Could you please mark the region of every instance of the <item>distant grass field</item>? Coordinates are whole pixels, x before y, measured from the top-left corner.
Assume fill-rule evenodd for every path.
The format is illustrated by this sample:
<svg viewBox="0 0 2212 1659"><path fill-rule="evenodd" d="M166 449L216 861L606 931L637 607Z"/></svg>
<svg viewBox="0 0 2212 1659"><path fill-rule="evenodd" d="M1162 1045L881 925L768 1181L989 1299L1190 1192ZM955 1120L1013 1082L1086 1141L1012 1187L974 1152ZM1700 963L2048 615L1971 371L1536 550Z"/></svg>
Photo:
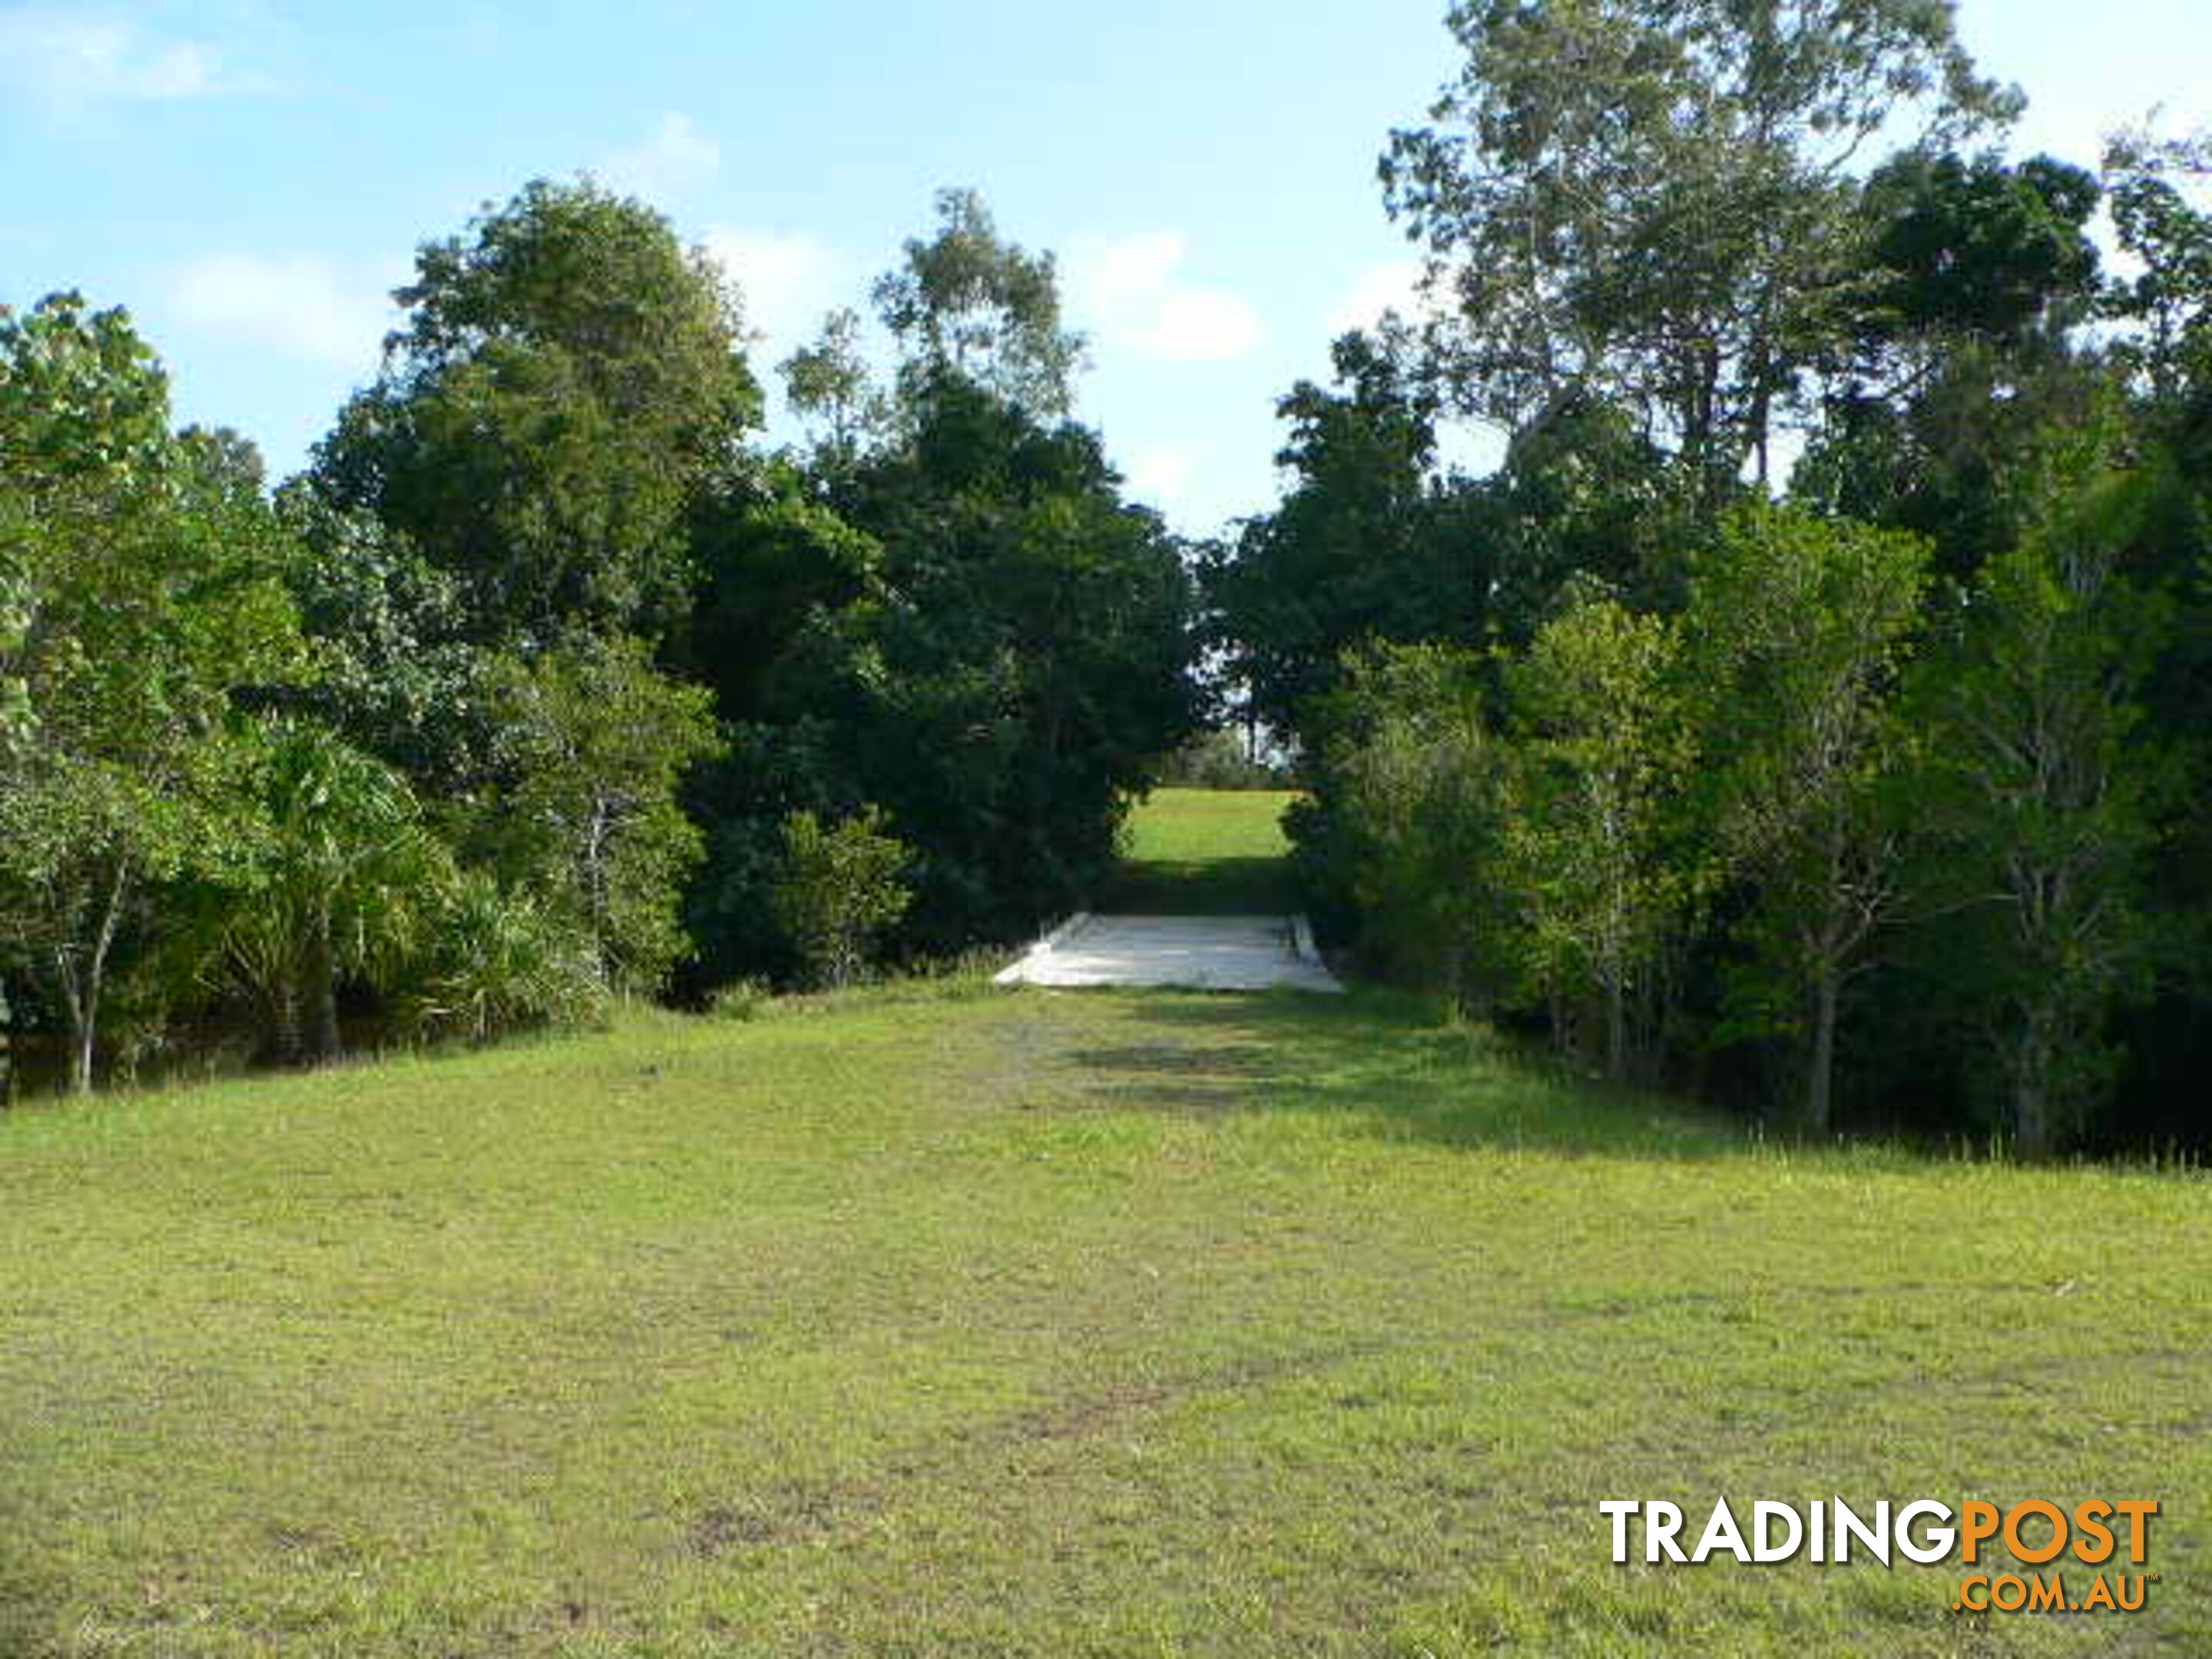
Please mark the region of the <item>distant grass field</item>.
<svg viewBox="0 0 2212 1659"><path fill-rule="evenodd" d="M747 1024L636 1013L605 1034L303 1077L16 1111L0 1134L0 1655L358 1655L2202 1654L2212 1650L2212 1184L2191 1174L2047 1170L1760 1146L1733 1126L1549 1073L1408 998L998 992L973 979L783 1005ZM1698 1516L1730 1498L2159 1498L2145 1613L2069 1618L1954 1613L1959 1567L1613 1567L1601 1498L1671 1497Z"/></svg>
<svg viewBox="0 0 2212 1659"><path fill-rule="evenodd" d="M1101 901L1105 908L1125 913L1208 915L1281 913L1293 908L1296 900L1281 861L1288 848L1280 826L1281 813L1297 795L1290 791L1218 791L1164 787L1157 791L1133 813L1127 830L1124 868L1120 879Z"/></svg>

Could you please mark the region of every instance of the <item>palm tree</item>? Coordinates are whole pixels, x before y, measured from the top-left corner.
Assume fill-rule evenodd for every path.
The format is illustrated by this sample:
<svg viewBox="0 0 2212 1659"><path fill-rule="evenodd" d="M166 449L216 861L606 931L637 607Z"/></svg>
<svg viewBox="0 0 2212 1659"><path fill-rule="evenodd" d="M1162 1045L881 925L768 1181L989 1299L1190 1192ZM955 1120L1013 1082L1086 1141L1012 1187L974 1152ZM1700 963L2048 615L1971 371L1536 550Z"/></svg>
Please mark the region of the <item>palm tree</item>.
<svg viewBox="0 0 2212 1659"><path fill-rule="evenodd" d="M242 994L257 1009L266 1056L283 1064L322 1063L342 1056L336 994L349 977L383 981L402 963L418 930L425 903L443 884L444 849L424 827L412 792L400 774L313 722L281 716L266 722L260 788L263 822L250 861L252 880L223 905L202 974L215 987Z"/></svg>

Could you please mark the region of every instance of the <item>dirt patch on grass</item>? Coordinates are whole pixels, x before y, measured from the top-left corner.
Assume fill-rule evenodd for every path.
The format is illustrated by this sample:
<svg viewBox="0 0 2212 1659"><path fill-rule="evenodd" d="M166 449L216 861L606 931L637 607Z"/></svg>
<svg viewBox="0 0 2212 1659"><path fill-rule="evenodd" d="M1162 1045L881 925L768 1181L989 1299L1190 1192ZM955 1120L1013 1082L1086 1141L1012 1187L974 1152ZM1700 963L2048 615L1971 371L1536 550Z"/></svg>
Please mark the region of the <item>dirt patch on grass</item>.
<svg viewBox="0 0 2212 1659"><path fill-rule="evenodd" d="M702 1559L714 1559L738 1547L759 1547L814 1540L830 1534L853 1495L830 1486L787 1482L729 1503L712 1504L700 1512L686 1531L687 1553Z"/></svg>

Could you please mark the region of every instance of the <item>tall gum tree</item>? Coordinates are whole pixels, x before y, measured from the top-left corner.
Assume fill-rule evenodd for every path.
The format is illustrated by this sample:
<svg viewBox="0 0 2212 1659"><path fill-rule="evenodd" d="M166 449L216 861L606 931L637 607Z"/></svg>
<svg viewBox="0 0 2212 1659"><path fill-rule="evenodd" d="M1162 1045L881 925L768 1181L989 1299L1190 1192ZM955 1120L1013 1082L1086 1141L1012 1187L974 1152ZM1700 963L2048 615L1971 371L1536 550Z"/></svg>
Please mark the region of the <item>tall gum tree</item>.
<svg viewBox="0 0 2212 1659"><path fill-rule="evenodd" d="M1452 314L1430 331L1433 364L1470 410L1519 430L1572 398L1594 395L1625 402L1692 468L1717 506L1750 461L1765 478L1772 431L1805 364L1849 330L1858 237L1854 168L1877 137L1944 143L2015 112L2019 98L1975 77L1945 0L1463 0L1447 19L1467 60L1430 110L1432 125L1395 131L1379 165L1387 207L1428 256L1428 286Z"/></svg>

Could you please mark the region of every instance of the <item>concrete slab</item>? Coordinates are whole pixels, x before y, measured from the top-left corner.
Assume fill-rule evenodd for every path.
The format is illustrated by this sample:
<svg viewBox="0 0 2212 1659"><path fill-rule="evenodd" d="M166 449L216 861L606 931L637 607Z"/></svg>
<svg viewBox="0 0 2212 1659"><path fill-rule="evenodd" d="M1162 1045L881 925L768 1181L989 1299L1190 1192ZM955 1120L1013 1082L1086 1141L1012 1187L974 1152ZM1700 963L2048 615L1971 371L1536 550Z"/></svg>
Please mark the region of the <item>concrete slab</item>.
<svg viewBox="0 0 2212 1659"><path fill-rule="evenodd" d="M1258 915L1225 916L1098 915L1083 912L1054 930L996 978L999 983L1061 987L1162 987L1245 991L1285 988L1340 994L1344 988L1315 955L1302 918Z"/></svg>

